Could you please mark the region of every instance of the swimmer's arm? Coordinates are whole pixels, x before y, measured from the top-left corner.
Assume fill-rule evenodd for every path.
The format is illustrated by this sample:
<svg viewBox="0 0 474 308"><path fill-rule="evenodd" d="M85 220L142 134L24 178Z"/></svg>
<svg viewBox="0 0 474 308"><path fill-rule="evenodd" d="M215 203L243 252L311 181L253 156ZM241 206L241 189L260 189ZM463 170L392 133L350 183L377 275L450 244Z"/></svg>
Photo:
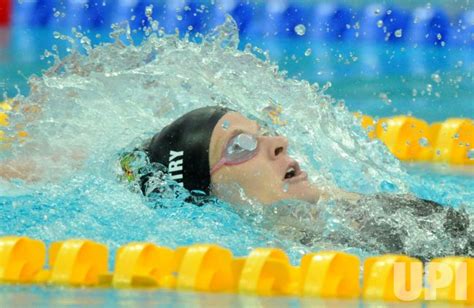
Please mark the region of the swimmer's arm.
<svg viewBox="0 0 474 308"><path fill-rule="evenodd" d="M8 160L0 162L0 177L7 180L18 179L30 182L39 181L41 172L40 169L35 162L31 161Z"/></svg>
<svg viewBox="0 0 474 308"><path fill-rule="evenodd" d="M81 150L74 150L60 155L56 155L41 157L41 163L33 159L22 159L18 158L14 159L0 161L0 178L8 180L18 179L30 182L36 182L46 178L51 179L56 179L61 177L60 173L56 172L65 168L65 166L70 167L74 170L79 169L82 165L86 157L86 153ZM53 168L51 169L44 167L46 165Z"/></svg>

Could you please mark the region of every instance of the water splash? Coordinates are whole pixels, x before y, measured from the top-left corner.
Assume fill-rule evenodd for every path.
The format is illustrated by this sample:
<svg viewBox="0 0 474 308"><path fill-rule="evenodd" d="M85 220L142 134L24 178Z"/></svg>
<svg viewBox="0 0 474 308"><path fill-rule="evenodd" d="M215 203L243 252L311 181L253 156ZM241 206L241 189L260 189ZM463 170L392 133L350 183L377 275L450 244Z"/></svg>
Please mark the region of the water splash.
<svg viewBox="0 0 474 308"><path fill-rule="evenodd" d="M150 241L173 247L198 242L214 242L233 249L236 254L246 254L251 248L264 245L285 247L294 260L308 249L307 243L320 248L334 247L335 243L316 240L321 228L338 229L330 220L318 220L317 228L308 218L315 207L294 202L292 207L263 207L249 199L249 207L239 208L214 200L199 208L172 194L159 202L162 209L151 209L147 199L125 188L125 184L118 180L119 169L117 160L119 153L139 145L161 128L182 114L192 109L208 105L223 105L240 111L245 115L274 125L274 119L268 116L268 107L281 106L284 125L278 127L280 133L290 137L290 151L317 184L323 187L335 185L348 190L369 193L389 191L407 192L420 181L407 175L398 162L380 142L369 140L345 105L324 93L327 88L303 80L289 79L271 60L268 54L251 46L238 50L239 39L237 26L231 17L208 35L194 37L165 34L151 18L145 31L145 39L137 45L128 23L115 24L110 35L114 42L93 46L86 36L76 31L74 38L54 35L71 43L69 56L61 58L55 52L47 54L54 59L54 65L41 76L32 76L29 81L31 93L28 97L16 96L17 111L11 115L11 127L23 127L30 136L27 142L16 144L9 150L0 154L5 163L26 160L34 162L43 172L42 180L34 184L20 181L2 182L0 231L28 235L48 241L59 240L69 237L89 237L116 247L130 241ZM272 218L269 211L280 213L286 209L285 215L279 214ZM286 221L293 216L292 227ZM446 189L447 200L451 196Z"/></svg>

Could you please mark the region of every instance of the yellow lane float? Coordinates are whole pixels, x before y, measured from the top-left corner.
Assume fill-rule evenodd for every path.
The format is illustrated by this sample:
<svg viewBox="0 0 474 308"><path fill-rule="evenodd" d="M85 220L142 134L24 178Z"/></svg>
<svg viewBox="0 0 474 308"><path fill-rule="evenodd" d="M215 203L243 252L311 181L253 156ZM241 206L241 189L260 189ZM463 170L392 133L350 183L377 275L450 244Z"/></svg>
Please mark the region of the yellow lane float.
<svg viewBox="0 0 474 308"><path fill-rule="evenodd" d="M14 105L13 100L10 99L0 103L0 149L9 147L11 142L16 139L21 141L28 136L28 133L19 127L17 127L15 136L9 136L5 133L5 129L2 130L2 127L7 128L10 124L9 117L9 113L14 109Z"/></svg>
<svg viewBox="0 0 474 308"><path fill-rule="evenodd" d="M376 138L382 141L392 153L395 156L399 159L405 161L437 162L461 165L474 165L474 122L472 119L460 118L452 118L439 123L428 124L426 121L409 116L398 116L387 118L382 118L376 121L369 116L356 113L355 115L359 120L361 125L367 132L370 138Z"/></svg>
<svg viewBox="0 0 474 308"><path fill-rule="evenodd" d="M93 286L99 284L99 276L107 273L108 259L108 249L105 245L88 240L75 239L72 239L62 242L53 243L49 251L50 257L49 264L51 268L51 274L49 280L50 283L59 285L82 286Z"/></svg>
<svg viewBox="0 0 474 308"><path fill-rule="evenodd" d="M44 265L46 257L46 247L43 242L25 237L18 236L0 237L0 282L27 283L32 283L35 279L36 275L40 273Z"/></svg>
<svg viewBox="0 0 474 308"><path fill-rule="evenodd" d="M120 248L116 254L114 274L112 276L112 285L115 287L145 287L149 286L158 287L175 287L175 280L173 274L176 269L174 251L166 247L160 247L150 243L130 243Z"/></svg>
<svg viewBox="0 0 474 308"><path fill-rule="evenodd" d="M302 295L308 295L317 296L323 298L357 298L360 294L359 278L360 272L360 260L353 255L341 252L321 252L317 253L309 253L302 257L301 265L300 291Z"/></svg>
<svg viewBox="0 0 474 308"><path fill-rule="evenodd" d="M84 239L75 239L52 243L48 251L49 263L45 269L46 246L42 241L20 236L0 237L0 284L25 284L60 285L72 287L152 288L248 294L253 295L279 296L283 295L313 297L325 299L361 299L380 302L407 302L430 305L431 303L448 302L465 305L474 303L474 259L466 257L448 257L435 259L425 265L418 259L402 255L386 255L370 257L365 260L361 279L360 259L354 255L335 251L324 251L304 255L299 265L293 266L284 251L276 248L256 248L248 256L235 258L230 250L213 244L196 244L175 249L158 246L152 243L130 243L119 248L116 253L114 271L108 273L108 248L103 244Z"/></svg>

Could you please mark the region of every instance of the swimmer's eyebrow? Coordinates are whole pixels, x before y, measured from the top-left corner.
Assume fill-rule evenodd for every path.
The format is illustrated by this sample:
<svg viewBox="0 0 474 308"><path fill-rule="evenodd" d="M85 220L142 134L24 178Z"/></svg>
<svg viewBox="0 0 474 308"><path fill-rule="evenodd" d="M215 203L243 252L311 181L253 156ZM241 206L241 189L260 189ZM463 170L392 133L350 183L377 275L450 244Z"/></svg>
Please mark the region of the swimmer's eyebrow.
<svg viewBox="0 0 474 308"><path fill-rule="evenodd" d="M230 139L241 133L254 134L256 133L248 130L245 130L241 128L234 128L236 129L232 130L228 137L226 141L226 145L228 143ZM257 133L261 131L261 129L260 125L256 122L253 123L255 124Z"/></svg>
<svg viewBox="0 0 474 308"><path fill-rule="evenodd" d="M254 134L250 132L245 130L244 130L240 128L235 128L237 129L233 129L229 134L227 138L225 138L225 142L223 142L220 151L222 152L228 144L230 140L239 134L243 133L252 134Z"/></svg>
<svg viewBox="0 0 474 308"><path fill-rule="evenodd" d="M249 132L242 129L235 129L231 131L228 138L226 138L226 141L224 145L225 146L229 143L230 139L231 139L239 134L244 133L249 133Z"/></svg>

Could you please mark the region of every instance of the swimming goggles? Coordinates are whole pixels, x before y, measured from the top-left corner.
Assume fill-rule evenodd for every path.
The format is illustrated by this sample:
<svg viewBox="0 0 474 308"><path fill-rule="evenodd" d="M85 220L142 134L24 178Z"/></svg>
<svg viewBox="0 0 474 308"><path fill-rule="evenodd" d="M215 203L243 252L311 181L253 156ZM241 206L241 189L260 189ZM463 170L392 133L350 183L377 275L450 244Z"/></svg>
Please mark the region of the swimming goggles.
<svg viewBox="0 0 474 308"><path fill-rule="evenodd" d="M223 151L222 157L219 162L216 163L210 172L211 175L222 167L226 165L235 165L240 164L249 160L253 158L257 154L258 146L258 142L257 137L248 133L240 133L230 139Z"/></svg>

